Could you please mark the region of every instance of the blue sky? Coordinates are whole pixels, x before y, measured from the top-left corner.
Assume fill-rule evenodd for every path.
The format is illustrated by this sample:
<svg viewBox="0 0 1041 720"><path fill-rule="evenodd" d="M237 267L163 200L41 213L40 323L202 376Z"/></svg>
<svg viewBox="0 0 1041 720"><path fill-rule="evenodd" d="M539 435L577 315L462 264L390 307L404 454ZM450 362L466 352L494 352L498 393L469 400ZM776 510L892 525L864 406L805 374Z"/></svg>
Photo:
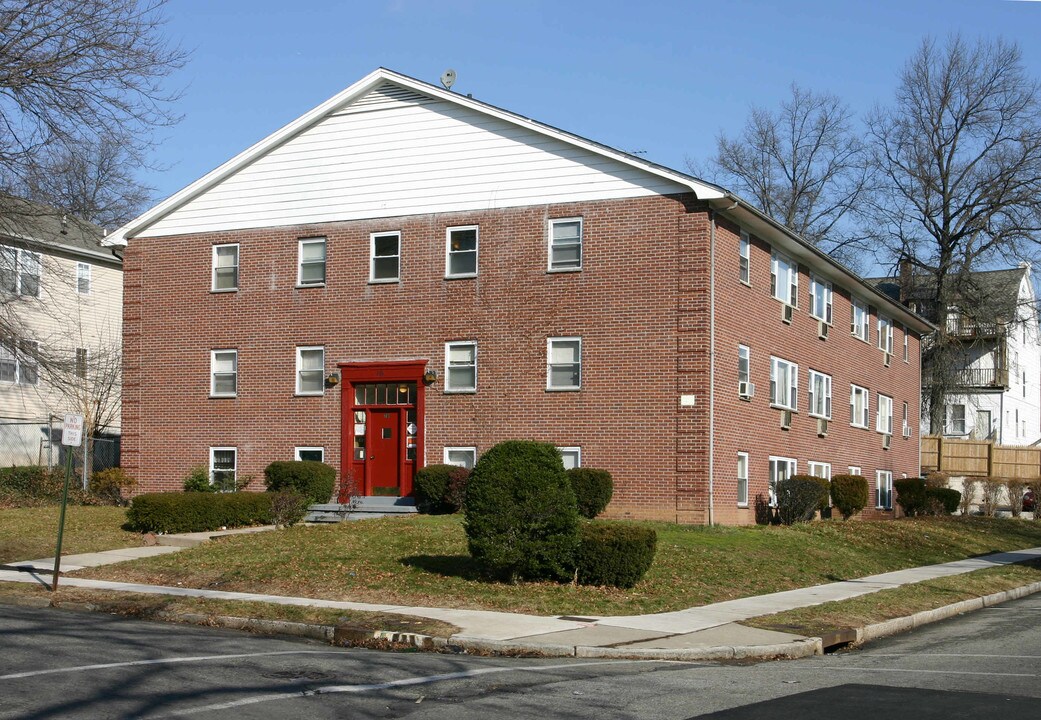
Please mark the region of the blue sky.
<svg viewBox="0 0 1041 720"><path fill-rule="evenodd" d="M836 92L859 114L891 98L900 67L926 34L942 38L957 31L971 38L1000 36L1020 44L1029 72L1041 78L1041 2L997 0L791 0L574 2L446 0L372 0L368 2L241 0L169 0L167 32L193 54L187 66L168 81L185 92L177 107L184 118L178 126L163 131L153 162L167 169L142 175L160 199L176 191L380 66L434 83L449 66L459 74L453 90L626 151L645 151L645 158L684 171L686 158L703 159L713 154L716 134L740 130L751 104L776 107L793 81L813 90Z"/></svg>

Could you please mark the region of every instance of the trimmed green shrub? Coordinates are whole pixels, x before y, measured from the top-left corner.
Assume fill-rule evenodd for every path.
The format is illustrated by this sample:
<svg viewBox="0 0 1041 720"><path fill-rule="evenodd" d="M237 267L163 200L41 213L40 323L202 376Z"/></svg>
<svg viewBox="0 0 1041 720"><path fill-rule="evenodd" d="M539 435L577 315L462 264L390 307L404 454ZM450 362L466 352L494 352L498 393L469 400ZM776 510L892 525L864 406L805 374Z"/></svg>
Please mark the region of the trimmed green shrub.
<svg viewBox="0 0 1041 720"><path fill-rule="evenodd" d="M512 581L520 577L534 579L570 579L573 574L575 553L579 542L578 529L579 520L575 495L554 445L528 441L507 441L494 446L478 460L468 484L465 508L465 526L470 554L496 576Z"/></svg>
<svg viewBox="0 0 1041 720"><path fill-rule="evenodd" d="M127 496L137 485L137 481L120 468L114 467L96 472L91 476L88 485L89 491L103 502L119 506L128 504Z"/></svg>
<svg viewBox="0 0 1041 720"><path fill-rule="evenodd" d="M791 479L797 479L804 480L816 483L820 488L820 494L819 503L816 509L823 514L831 507L830 498L830 490L831 484L829 479L811 475L800 475L793 475Z"/></svg>
<svg viewBox="0 0 1041 720"><path fill-rule="evenodd" d="M961 493L953 489L942 487L927 487L925 491L927 512L936 515L942 514L949 515L954 513L959 507L961 500Z"/></svg>
<svg viewBox="0 0 1041 720"><path fill-rule="evenodd" d="M821 486L813 479L796 476L776 482L775 489L777 508L777 516L782 524L787 525L811 520L821 502Z"/></svg>
<svg viewBox="0 0 1041 720"><path fill-rule="evenodd" d="M926 512L926 481L922 478L903 478L894 481L893 485L896 492L896 501L906 516L911 517L922 515Z"/></svg>
<svg viewBox="0 0 1041 720"><path fill-rule="evenodd" d="M52 469L42 466L15 466L6 468L0 468L0 489L9 491L13 494L31 499L42 500L60 499L63 491L64 483L64 471L59 468Z"/></svg>
<svg viewBox="0 0 1041 720"><path fill-rule="evenodd" d="M652 564L656 552L657 534L653 529L636 525L602 521L582 524L580 530L580 541L576 556L577 582L584 585L613 586L623 588L631 588L641 580Z"/></svg>
<svg viewBox="0 0 1041 720"><path fill-rule="evenodd" d="M864 508L868 502L868 481L861 475L835 475L831 482L831 492L832 502L846 520Z"/></svg>
<svg viewBox="0 0 1041 720"><path fill-rule="evenodd" d="M216 492L217 488L211 484L210 479L209 472L205 466L197 466L190 469L183 482L183 487L185 492Z"/></svg>
<svg viewBox="0 0 1041 720"><path fill-rule="evenodd" d="M127 529L132 531L166 533L198 532L271 523L271 494L250 492L246 493L176 493L149 493L136 496L127 511Z"/></svg>
<svg viewBox="0 0 1041 720"><path fill-rule="evenodd" d="M613 481L610 472L605 470L579 467L570 469L566 471L577 501L579 513L586 518L593 519L603 511L610 501L613 494Z"/></svg>
<svg viewBox="0 0 1041 720"><path fill-rule="evenodd" d="M431 514L451 514L459 511L462 507L465 496L465 488L470 476L470 470L459 466L444 464L435 464L420 469L416 473L413 485L417 509L420 513Z"/></svg>
<svg viewBox="0 0 1041 720"><path fill-rule="evenodd" d="M273 492L289 489L295 490L308 499L310 503L328 503L332 496L336 480L336 471L333 467L317 461L276 461L268 465L264 472L267 490Z"/></svg>

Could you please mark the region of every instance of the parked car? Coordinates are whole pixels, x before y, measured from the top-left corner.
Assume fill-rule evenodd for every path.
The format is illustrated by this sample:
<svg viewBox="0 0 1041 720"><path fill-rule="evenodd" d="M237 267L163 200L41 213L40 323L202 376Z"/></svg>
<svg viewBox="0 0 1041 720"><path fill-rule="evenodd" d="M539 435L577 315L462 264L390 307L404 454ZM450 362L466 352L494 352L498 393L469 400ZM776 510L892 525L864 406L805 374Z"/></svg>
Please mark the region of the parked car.
<svg viewBox="0 0 1041 720"><path fill-rule="evenodd" d="M1036 506L1037 499L1033 491L1029 490L1025 492L1023 499L1023 512L1033 512Z"/></svg>

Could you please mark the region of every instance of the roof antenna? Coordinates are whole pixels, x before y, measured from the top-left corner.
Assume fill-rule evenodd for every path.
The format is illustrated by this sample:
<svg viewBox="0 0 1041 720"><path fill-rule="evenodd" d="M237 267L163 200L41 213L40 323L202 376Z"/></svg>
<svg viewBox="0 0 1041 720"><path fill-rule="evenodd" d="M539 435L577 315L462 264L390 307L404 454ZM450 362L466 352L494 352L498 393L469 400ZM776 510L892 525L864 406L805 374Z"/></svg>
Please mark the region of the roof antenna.
<svg viewBox="0 0 1041 720"><path fill-rule="evenodd" d="M440 80L445 89L450 91L456 79L456 70L449 68L441 75Z"/></svg>

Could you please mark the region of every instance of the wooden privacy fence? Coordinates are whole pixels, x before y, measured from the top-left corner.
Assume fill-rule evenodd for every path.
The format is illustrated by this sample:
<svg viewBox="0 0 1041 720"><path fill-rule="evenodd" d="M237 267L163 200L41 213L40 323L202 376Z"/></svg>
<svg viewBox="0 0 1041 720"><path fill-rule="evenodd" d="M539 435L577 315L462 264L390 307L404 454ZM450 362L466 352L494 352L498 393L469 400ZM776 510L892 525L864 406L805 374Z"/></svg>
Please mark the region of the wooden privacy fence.
<svg viewBox="0 0 1041 720"><path fill-rule="evenodd" d="M996 445L992 441L951 439L935 436L923 436L921 443L921 455L920 459L922 472L941 471L953 476L994 477L1032 481L1041 478L1041 447L1019 447Z"/></svg>

